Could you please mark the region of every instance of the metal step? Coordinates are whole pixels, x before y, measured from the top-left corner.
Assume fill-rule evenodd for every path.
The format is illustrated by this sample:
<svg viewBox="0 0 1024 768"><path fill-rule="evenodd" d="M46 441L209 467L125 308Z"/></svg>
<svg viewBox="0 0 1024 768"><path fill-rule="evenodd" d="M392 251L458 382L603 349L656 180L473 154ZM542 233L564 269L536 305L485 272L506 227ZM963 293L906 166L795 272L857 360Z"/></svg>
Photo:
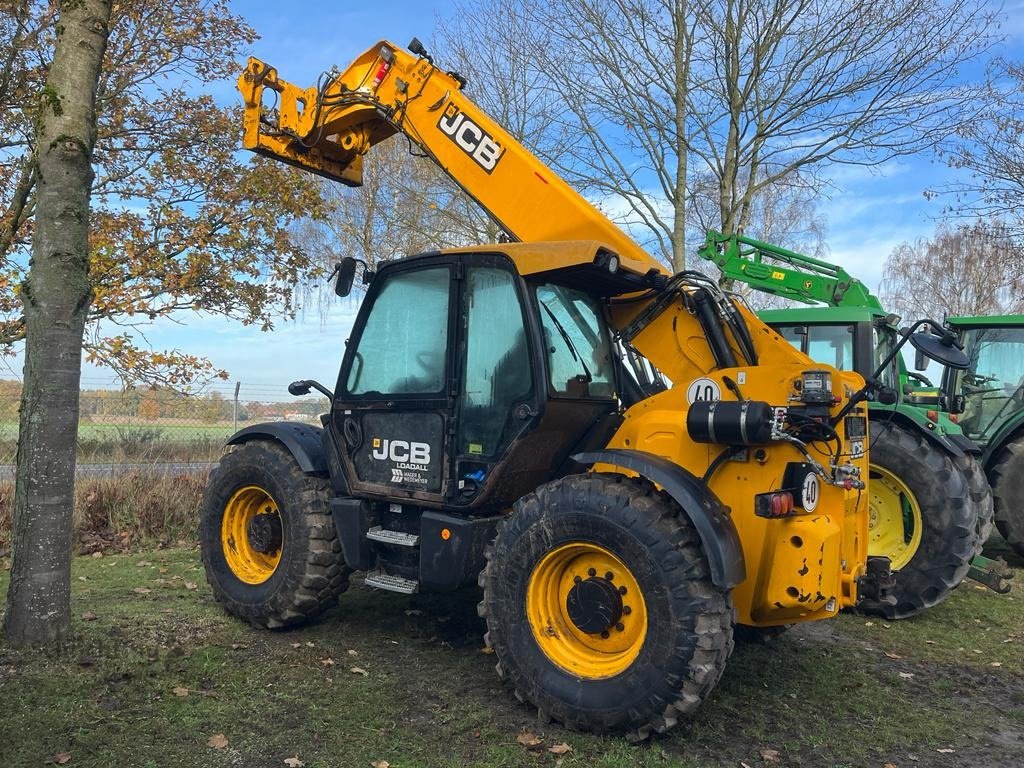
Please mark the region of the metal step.
<svg viewBox="0 0 1024 768"><path fill-rule="evenodd" d="M418 590L418 581L404 578L400 576L388 574L381 570L368 573L365 578L364 584L371 587L406 594L415 594Z"/></svg>
<svg viewBox="0 0 1024 768"><path fill-rule="evenodd" d="M382 528L381 526L370 527L365 536L369 539L387 544L410 547L415 547L418 545L419 535Z"/></svg>

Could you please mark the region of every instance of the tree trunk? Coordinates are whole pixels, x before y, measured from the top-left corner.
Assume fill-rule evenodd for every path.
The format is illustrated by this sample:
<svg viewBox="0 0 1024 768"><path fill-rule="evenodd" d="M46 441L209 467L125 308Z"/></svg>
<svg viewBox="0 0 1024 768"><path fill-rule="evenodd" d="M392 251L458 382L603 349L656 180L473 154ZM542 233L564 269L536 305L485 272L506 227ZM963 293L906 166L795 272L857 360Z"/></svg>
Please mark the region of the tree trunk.
<svg viewBox="0 0 1024 768"><path fill-rule="evenodd" d="M111 0L64 0L60 6L54 56L40 100L34 159L37 177L35 232L29 273L21 288L27 332L17 462L13 528L13 560L4 627L9 644L16 646L56 642L66 636L70 621L70 569L76 438L78 422L81 351L85 320L91 297L88 281L89 198L93 175L91 161L96 128L95 93L109 30Z"/></svg>

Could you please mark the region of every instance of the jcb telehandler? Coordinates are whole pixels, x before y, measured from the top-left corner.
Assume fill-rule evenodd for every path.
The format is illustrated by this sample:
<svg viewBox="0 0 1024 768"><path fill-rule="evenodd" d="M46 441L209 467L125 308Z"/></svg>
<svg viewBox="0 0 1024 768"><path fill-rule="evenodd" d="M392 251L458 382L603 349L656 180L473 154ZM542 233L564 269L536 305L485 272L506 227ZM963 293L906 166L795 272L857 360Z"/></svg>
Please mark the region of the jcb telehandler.
<svg viewBox="0 0 1024 768"><path fill-rule="evenodd" d="M876 295L842 267L742 235L727 235L711 232L698 254L717 265L725 277L760 291L813 306L760 311L758 316L796 347L814 359L879 380L879 389L869 402L870 423L869 554L889 556L895 577L895 604L862 602L858 609L890 618L907 618L944 600L968 575L1001 592L1007 591L1005 564L979 555L992 529L993 511L992 493L978 458L982 450L953 420L918 395L907 382L917 375L907 370L900 355L878 367L900 341L899 318L885 311Z"/></svg>
<svg viewBox="0 0 1024 768"><path fill-rule="evenodd" d="M734 621L762 628L831 617L860 598L883 599L891 577L887 560L867 557L867 413L861 376L811 362L699 272L669 273L464 96L461 76L438 68L415 39L408 51L381 41L343 70L326 72L316 87L299 89L253 58L238 81L245 103L243 146L345 184L360 184L363 154L394 134L437 163L496 219L514 242L426 253L386 264L372 276L344 355L334 392L312 381L294 382L293 394L317 389L331 398L323 429L282 422L240 430L211 476L202 510L201 541L207 577L224 608L258 626L279 628L305 621L331 606L355 570L365 572L364 585L403 593L453 589L480 581L487 634L501 676L542 713L575 728L641 736L668 728L699 705L718 681L731 650ZM657 367L674 384L670 389L640 384L623 359ZM358 265L350 257L341 261L336 291L348 294Z"/></svg>

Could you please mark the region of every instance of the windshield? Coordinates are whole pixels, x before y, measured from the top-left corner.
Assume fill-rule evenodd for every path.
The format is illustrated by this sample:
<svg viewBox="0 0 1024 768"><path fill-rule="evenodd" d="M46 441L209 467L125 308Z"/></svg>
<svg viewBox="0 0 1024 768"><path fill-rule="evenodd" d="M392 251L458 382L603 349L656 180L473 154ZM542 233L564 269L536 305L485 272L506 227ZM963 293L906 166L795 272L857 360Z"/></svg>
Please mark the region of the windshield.
<svg viewBox="0 0 1024 768"><path fill-rule="evenodd" d="M613 397L614 393L611 350L599 308L594 299L582 291L557 285L544 284L537 287L536 295L540 310L540 318L544 333L551 387L559 397Z"/></svg>
<svg viewBox="0 0 1024 768"><path fill-rule="evenodd" d="M984 441L990 438L1008 418L1024 408L1024 328L974 328L965 331L963 341L970 358L970 368L958 373L956 379L957 393L964 396L964 406L960 421L962 428L973 439Z"/></svg>

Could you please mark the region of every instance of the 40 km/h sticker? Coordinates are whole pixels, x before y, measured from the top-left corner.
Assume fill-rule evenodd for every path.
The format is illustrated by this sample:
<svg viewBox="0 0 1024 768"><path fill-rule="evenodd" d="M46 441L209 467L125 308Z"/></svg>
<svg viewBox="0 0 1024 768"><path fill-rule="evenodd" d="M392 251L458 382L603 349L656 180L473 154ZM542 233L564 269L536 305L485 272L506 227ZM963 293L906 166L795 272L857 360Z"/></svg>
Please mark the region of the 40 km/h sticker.
<svg viewBox="0 0 1024 768"><path fill-rule="evenodd" d="M698 378L689 385L687 391L687 399L689 404L702 401L716 401L721 400L721 391L719 383L709 378Z"/></svg>
<svg viewBox="0 0 1024 768"><path fill-rule="evenodd" d="M820 491L818 476L812 473L808 473L805 477L802 485L801 494L801 505L806 512L813 512L817 505Z"/></svg>

